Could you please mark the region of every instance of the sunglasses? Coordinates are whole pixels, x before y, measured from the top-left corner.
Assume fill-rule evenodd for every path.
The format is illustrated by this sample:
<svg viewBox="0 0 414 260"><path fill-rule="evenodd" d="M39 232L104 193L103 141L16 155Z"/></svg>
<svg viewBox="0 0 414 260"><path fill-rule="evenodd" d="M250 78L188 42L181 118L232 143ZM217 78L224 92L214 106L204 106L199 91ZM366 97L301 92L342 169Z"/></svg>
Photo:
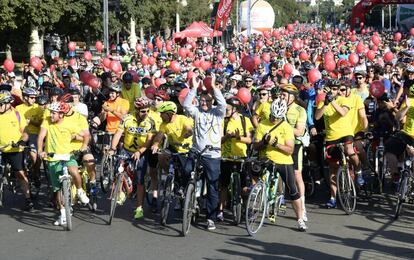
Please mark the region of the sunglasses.
<svg viewBox="0 0 414 260"><path fill-rule="evenodd" d="M36 99L36 97L32 96L27 97L30 99Z"/></svg>
<svg viewBox="0 0 414 260"><path fill-rule="evenodd" d="M253 82L253 80L245 80L245 82Z"/></svg>
<svg viewBox="0 0 414 260"><path fill-rule="evenodd" d="M145 109L147 110L139 110L139 113L143 114L147 114L149 111L149 109Z"/></svg>
<svg viewBox="0 0 414 260"><path fill-rule="evenodd" d="M356 79L360 80L364 78L362 77L356 77Z"/></svg>
<svg viewBox="0 0 414 260"><path fill-rule="evenodd" d="M267 93L261 93L258 95L263 96L267 96L269 94Z"/></svg>
<svg viewBox="0 0 414 260"><path fill-rule="evenodd" d="M338 88L334 87L331 87L331 91L338 91Z"/></svg>
<svg viewBox="0 0 414 260"><path fill-rule="evenodd" d="M344 92L348 89L344 88L339 89L340 92Z"/></svg>

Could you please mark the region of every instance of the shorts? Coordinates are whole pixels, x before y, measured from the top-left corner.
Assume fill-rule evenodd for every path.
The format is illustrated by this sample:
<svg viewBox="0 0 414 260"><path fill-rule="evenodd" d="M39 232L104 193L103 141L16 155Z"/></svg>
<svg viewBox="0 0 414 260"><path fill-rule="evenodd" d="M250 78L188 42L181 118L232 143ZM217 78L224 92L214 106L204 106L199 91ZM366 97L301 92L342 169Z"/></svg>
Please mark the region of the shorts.
<svg viewBox="0 0 414 260"><path fill-rule="evenodd" d="M147 158L149 167L152 168L157 168L158 162L158 154L153 154L151 150L152 149L147 149L146 153L145 151L145 155Z"/></svg>
<svg viewBox="0 0 414 260"><path fill-rule="evenodd" d="M293 163L292 165L278 164L274 164L274 171L278 172L282 179L285 184L285 187L288 195L290 196L291 200L296 200L300 198L300 194L298 189L296 185L296 181Z"/></svg>
<svg viewBox="0 0 414 260"><path fill-rule="evenodd" d="M244 187L246 184L246 178L245 173L241 168L241 164L240 162L222 161L221 164L221 173L219 177L219 181L220 187L228 187L230 183L231 175L234 171L240 173L241 186Z"/></svg>
<svg viewBox="0 0 414 260"><path fill-rule="evenodd" d="M29 134L28 145L30 148L31 146L31 151L33 152L37 152L37 143L38 135L36 134Z"/></svg>
<svg viewBox="0 0 414 260"><path fill-rule="evenodd" d="M342 156L342 152L340 151L339 147L334 146L332 147L331 147L326 150L326 154L331 158L326 158L331 161L336 161L340 160ZM331 141L326 141L325 147L327 147L334 144L344 143L348 144L349 143L353 143L353 137L351 136L346 136L339 139Z"/></svg>
<svg viewBox="0 0 414 260"><path fill-rule="evenodd" d="M11 171L14 172L23 171L24 169L24 153L22 152L13 152L9 153L2 153L2 157L3 163L9 163L11 167Z"/></svg>
<svg viewBox="0 0 414 260"><path fill-rule="evenodd" d="M301 144L295 144L294 149L294 151L292 155L292 158L294 162L294 170L297 171L302 171L303 167L303 145Z"/></svg>
<svg viewBox="0 0 414 260"><path fill-rule="evenodd" d="M67 167L78 167L78 163L77 162L73 156L71 156L70 160L66 162L56 161L50 161L47 163L48 169L49 179L50 177L52 187L54 192L56 192L61 189L61 185L59 179L59 178L63 173L63 167L65 162Z"/></svg>
<svg viewBox="0 0 414 260"><path fill-rule="evenodd" d="M133 184L144 185L145 181L145 175L147 171L147 167L148 163L147 157L144 155L145 156L141 156L139 161L136 165L136 167L134 173L135 177L134 175L135 180ZM133 152L128 151L124 149L123 149L120 151L120 155L128 156L130 159L133 154ZM131 165L133 168L135 167L134 162L133 160L130 160ZM119 165L119 163L118 161L116 168L117 169Z"/></svg>
<svg viewBox="0 0 414 260"><path fill-rule="evenodd" d="M414 139L408 135L402 132L398 132L393 136L388 139L385 144L385 151L389 153L391 153L398 157L400 157L405 152L407 145L414 146Z"/></svg>

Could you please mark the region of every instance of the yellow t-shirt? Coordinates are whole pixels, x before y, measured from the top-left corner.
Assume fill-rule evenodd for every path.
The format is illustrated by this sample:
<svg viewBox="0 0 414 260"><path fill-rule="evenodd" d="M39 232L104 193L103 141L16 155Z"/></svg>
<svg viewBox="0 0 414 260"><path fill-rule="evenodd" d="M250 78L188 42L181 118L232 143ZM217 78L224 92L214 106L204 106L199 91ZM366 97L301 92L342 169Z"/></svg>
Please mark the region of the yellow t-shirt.
<svg viewBox="0 0 414 260"><path fill-rule="evenodd" d="M349 122L347 116L343 117L337 112L330 103L324 111L324 118L326 134L326 141L330 141L337 140L343 137L348 136L353 136L353 130L351 122ZM344 106L349 108L348 115L351 110L353 106L350 99L340 96L334 101L340 106ZM322 108L324 106L324 102L319 102L318 109Z"/></svg>
<svg viewBox="0 0 414 260"><path fill-rule="evenodd" d="M124 134L124 148L131 152L136 152L139 148L143 147L147 140L148 135L155 133L155 123L152 119L148 117L139 124L135 117L136 116L128 115L127 114L121 122L118 129L123 130Z"/></svg>
<svg viewBox="0 0 414 260"><path fill-rule="evenodd" d="M365 107L361 97L359 95L351 93L348 97L347 97L352 105L352 107L346 116L347 120L347 122L352 124L353 133L355 134L364 130L364 128L362 124L362 120L359 117L359 112L357 112L361 109L365 109Z"/></svg>
<svg viewBox="0 0 414 260"><path fill-rule="evenodd" d="M306 126L307 119L307 115L306 110L302 107L295 103L292 103L288 108L288 110L286 116L287 122L294 128L297 126L295 125L301 124L304 126ZM300 141L297 141L295 138L295 143L300 143Z"/></svg>
<svg viewBox="0 0 414 260"><path fill-rule="evenodd" d="M0 120L1 124L0 131L0 146L4 146L11 143L17 143L21 139L23 131L27 125L25 116L14 109L10 109L10 110L0 115ZM22 149L14 148L10 145L3 149L3 152L6 153L17 152L22 151Z"/></svg>
<svg viewBox="0 0 414 260"><path fill-rule="evenodd" d="M270 110L272 102L268 101L270 102L264 102L259 105L255 112L255 114L259 116L260 117L260 121L262 121L266 119L269 119L270 114Z"/></svg>
<svg viewBox="0 0 414 260"><path fill-rule="evenodd" d="M73 149L71 143L72 135L78 134L78 126L74 125L72 121L67 119L67 117L64 117L62 122L58 124L51 122L51 118L49 117L42 122L41 128L45 128L47 131L45 145L45 153L53 153L61 155L72 153ZM50 161L54 161L51 157L46 159Z"/></svg>
<svg viewBox="0 0 414 260"><path fill-rule="evenodd" d="M79 133L83 131L84 130L88 130L89 126L86 117L85 117L81 114L75 111L72 112L74 113L69 116L65 116L65 120L71 123L76 129L76 133ZM75 151L79 150L82 147L83 141L72 140L71 142L72 150ZM69 114L71 113L70 111Z"/></svg>
<svg viewBox="0 0 414 260"><path fill-rule="evenodd" d="M159 112L155 111L151 108L149 111L148 117L150 117L153 121L154 119L155 125L155 130L159 132L160 126L162 123L162 119Z"/></svg>
<svg viewBox="0 0 414 260"><path fill-rule="evenodd" d="M286 140L290 140L294 141L295 138L293 133L293 129L288 122L284 121L277 128L270 132L271 139L272 141L275 137L279 139L276 143L284 145ZM265 156L269 159L274 163L281 164L285 164L289 165L294 163L291 155L286 154L282 152L273 146L267 145L266 149L264 150ZM260 122L256 131L256 140L261 140L265 134L269 132L275 125L267 119Z"/></svg>
<svg viewBox="0 0 414 260"><path fill-rule="evenodd" d="M133 82L131 87L128 91L125 86L122 86L121 94L122 98L126 99L129 103L129 112L130 114L134 114L135 113L135 109L134 102L137 98L141 97L141 90L138 84L134 82Z"/></svg>
<svg viewBox="0 0 414 260"><path fill-rule="evenodd" d="M222 157L231 157L235 156L240 157L247 157L247 145L238 140L232 138L226 140L221 146L222 153ZM225 136L228 133L234 133L238 129L241 137L245 135L242 122L241 116L235 119L232 116L229 120L227 125L226 132L224 132L224 127L225 123L223 121L223 132ZM245 132L253 132L254 130L253 126L249 118L243 116L245 120Z"/></svg>
<svg viewBox="0 0 414 260"><path fill-rule="evenodd" d="M115 101L111 101L109 100L104 103L104 105L107 104L111 110L113 110L124 114L128 113L130 106L129 102L125 99L118 97ZM121 119L116 116L113 113L109 112L107 114L106 120L107 119L106 131L110 133L115 133L118 128Z"/></svg>
<svg viewBox="0 0 414 260"><path fill-rule="evenodd" d="M163 122L160 126L160 131L167 135L168 140L168 144L172 147L179 153L187 153L192 146L192 137L184 138L182 137L184 129L189 126L193 127L194 123L192 118L187 117L183 115L177 115L174 122L165 123ZM190 148L183 148L187 146Z"/></svg>
<svg viewBox="0 0 414 260"><path fill-rule="evenodd" d="M406 114L406 119L402 130L401 131L410 136L413 138L414 138L414 98L409 98L410 104L410 106ZM402 109L406 108L406 106L405 101L400 108Z"/></svg>
<svg viewBox="0 0 414 260"><path fill-rule="evenodd" d="M29 125L28 123L27 130L28 134L33 134L37 135L38 134L40 130L40 126L36 126L31 123L36 123L41 124L43 119L43 109L36 104L29 106L28 105L23 103L23 104L17 106L16 109L19 113L25 116L26 120L30 120Z"/></svg>

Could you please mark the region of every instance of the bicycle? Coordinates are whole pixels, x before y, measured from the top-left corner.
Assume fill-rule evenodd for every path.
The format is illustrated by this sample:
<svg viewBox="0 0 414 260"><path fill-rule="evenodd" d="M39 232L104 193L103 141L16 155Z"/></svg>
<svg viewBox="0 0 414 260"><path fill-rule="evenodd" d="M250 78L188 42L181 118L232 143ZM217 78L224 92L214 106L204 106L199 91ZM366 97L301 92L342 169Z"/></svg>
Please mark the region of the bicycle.
<svg viewBox="0 0 414 260"><path fill-rule="evenodd" d="M3 163L2 159L2 155L4 148L8 147L10 144L8 144L1 147L0 148L0 175L2 176L0 182L0 207L4 206L6 190L9 190L12 194L16 194L16 190L17 184L16 186L17 181L16 178L14 174L12 174L11 167L9 163Z"/></svg>
<svg viewBox="0 0 414 260"><path fill-rule="evenodd" d="M401 214L401 210L404 202L406 202L407 198L408 198L410 202L414 202L414 182L413 163L414 157L412 156L408 156L405 152L405 158L406 158L404 162L403 167L401 170L401 177L400 179L398 192L397 199L396 210L395 208L394 218L396 221Z"/></svg>
<svg viewBox="0 0 414 260"><path fill-rule="evenodd" d="M369 158L368 160L370 164L371 169L375 172L376 180L375 184L378 186L378 190L381 195L384 191L385 177L390 175L388 167L387 159L385 155L385 151L384 138L388 137L390 132L379 132L379 137L378 144L375 140L371 142L367 149L367 154Z"/></svg>
<svg viewBox="0 0 414 260"><path fill-rule="evenodd" d="M305 196L308 198L312 197L315 193L315 180L314 178L315 174L315 170L309 157L309 151L308 147L304 147L303 156L303 163L302 176L305 187Z"/></svg>
<svg viewBox="0 0 414 260"><path fill-rule="evenodd" d="M89 209L94 212L97 210L97 192L96 190L92 191L91 188L89 174L85 165L85 163L96 163L96 159L92 159L90 160L81 160L81 162L78 167L79 171L82 181L82 186L83 190L88 194L86 195L90 198L90 202L88 204ZM73 200L73 201L77 201L76 188L73 184L71 188L71 189ZM80 201L77 202L80 203Z"/></svg>
<svg viewBox="0 0 414 260"><path fill-rule="evenodd" d="M105 147L104 150L103 156L100 167L100 184L102 192L106 194L111 186L114 179L114 166L113 157L108 154L109 147Z"/></svg>
<svg viewBox="0 0 414 260"><path fill-rule="evenodd" d="M206 184L205 177L203 173L203 168L200 161L202 156L207 150L211 151L217 149L210 145L208 145L200 152L194 152L194 166L188 183L185 192L185 197L183 213L182 232L184 237L188 234L191 226L191 222L195 223L200 213L200 208L201 202L199 201L200 197L205 196L207 189Z"/></svg>
<svg viewBox="0 0 414 260"><path fill-rule="evenodd" d="M250 193L247 200L245 217L246 221L246 230L250 236L255 236L262 226L264 222L265 217L268 216L269 220L274 223L277 215L284 214L281 210L281 205L284 199L284 188L280 189L279 184L279 180L280 178L279 173L275 172L275 166L270 160L260 161L256 160L255 162L252 162L252 167L256 167L255 172L260 172L260 177L255 185L251 189Z"/></svg>
<svg viewBox="0 0 414 260"><path fill-rule="evenodd" d="M115 212L116 207L119 202L119 197L121 192L125 192L128 197L133 193L134 174L134 170L138 161L135 161L127 155L113 155L113 157L119 159L120 163L117 172L115 176L114 182L112 182L111 193L109 198L111 202L109 215L108 220L108 225L111 225ZM134 164L132 169L131 165L132 161Z"/></svg>

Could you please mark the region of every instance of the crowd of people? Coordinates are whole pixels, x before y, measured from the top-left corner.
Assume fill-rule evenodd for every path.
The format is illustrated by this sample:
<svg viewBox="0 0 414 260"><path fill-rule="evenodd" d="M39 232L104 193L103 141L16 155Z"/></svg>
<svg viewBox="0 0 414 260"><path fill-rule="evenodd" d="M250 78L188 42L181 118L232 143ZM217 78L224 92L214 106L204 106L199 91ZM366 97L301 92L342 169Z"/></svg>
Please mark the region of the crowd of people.
<svg viewBox="0 0 414 260"><path fill-rule="evenodd" d="M41 60L42 64L25 64L22 73L22 81L17 81L15 73L3 71L0 89L0 142L4 162L9 162L20 181L26 201L25 210L31 210L34 206L24 163L23 146L29 146L34 168L32 172L35 186L40 186L41 159L47 160L47 167L60 215L55 225L65 225L66 217L62 200L59 196L61 167L49 154L75 154L67 164L79 198L85 204L90 200L82 188L78 165L86 161L92 189L97 193L94 157L89 145L93 135L91 129L98 129L108 132L111 137L107 142L109 155L124 154L136 160L137 205L133 215L137 219L144 217L144 176L148 173L151 177L153 192L153 205L157 205L157 169L168 169L165 156L157 153L165 140L169 149L183 154L180 161L183 174L182 189L192 167L191 152L203 150L208 144L214 148L204 154L201 161L207 180L207 229L214 230L216 221L223 221L227 190L234 167L240 168L240 162L221 162L221 158L258 156L270 160L285 183L287 195L292 202L300 232L307 229L308 216L305 204L305 187L302 176L303 151L306 146L312 164L319 172L315 177L317 182L325 178L330 187L330 195L326 204L327 208L337 208L335 175L338 168L339 151L335 148L328 149L329 160L325 160L320 151L331 144L344 143L344 151L353 167L359 186L365 185L364 172L370 171L362 141L355 140L369 131L377 134L386 133L386 151L393 183L398 184L399 176L398 163L404 155L414 155L414 46L413 35L387 32L379 33L368 29L358 33L349 29L326 31L306 25L297 24L286 29L278 29L258 35L234 37L232 43L226 46L215 39L182 39L176 42L158 37L132 48L125 44L98 59L73 55L48 61ZM242 176L243 191L249 191L246 176ZM329 166L328 178L322 173L325 161ZM119 62L123 68L112 66L113 62ZM124 194L119 199L120 204L126 199Z"/></svg>

